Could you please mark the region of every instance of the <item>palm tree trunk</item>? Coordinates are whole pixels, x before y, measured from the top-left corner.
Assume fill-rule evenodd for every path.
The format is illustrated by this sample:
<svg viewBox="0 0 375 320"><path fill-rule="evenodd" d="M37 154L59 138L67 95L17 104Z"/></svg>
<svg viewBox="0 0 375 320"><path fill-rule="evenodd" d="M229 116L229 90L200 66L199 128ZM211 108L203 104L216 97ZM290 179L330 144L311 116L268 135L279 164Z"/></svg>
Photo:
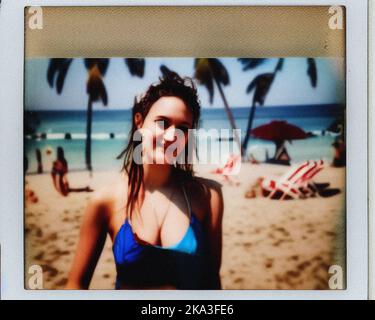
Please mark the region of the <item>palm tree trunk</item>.
<svg viewBox="0 0 375 320"><path fill-rule="evenodd" d="M248 120L248 122L245 137L243 141L242 146L243 150L246 151L248 143L250 139L250 135L254 118L255 114L256 107L254 102L251 108Z"/></svg>
<svg viewBox="0 0 375 320"><path fill-rule="evenodd" d="M243 139L242 147L244 150L245 151L247 150L247 146L250 139L250 136L254 118L256 109L256 107L254 100L249 115L247 127L244 140ZM277 72L281 70L283 61L283 58L279 58L278 63L276 64L273 74L274 72L273 80L271 81L274 81L275 77Z"/></svg>
<svg viewBox="0 0 375 320"><path fill-rule="evenodd" d="M87 116L86 135L85 155L86 166L87 170L92 171L91 156L91 141L92 121L92 101L90 95L89 97L87 111Z"/></svg>
<svg viewBox="0 0 375 320"><path fill-rule="evenodd" d="M214 77L216 83L222 99L224 103L226 113L232 129L233 130L237 129L236 126L232 113L228 104L224 93L220 84L218 80ZM238 136L237 131L234 131L234 133L235 137L234 137L242 156L244 155L244 151L241 146L240 138Z"/></svg>

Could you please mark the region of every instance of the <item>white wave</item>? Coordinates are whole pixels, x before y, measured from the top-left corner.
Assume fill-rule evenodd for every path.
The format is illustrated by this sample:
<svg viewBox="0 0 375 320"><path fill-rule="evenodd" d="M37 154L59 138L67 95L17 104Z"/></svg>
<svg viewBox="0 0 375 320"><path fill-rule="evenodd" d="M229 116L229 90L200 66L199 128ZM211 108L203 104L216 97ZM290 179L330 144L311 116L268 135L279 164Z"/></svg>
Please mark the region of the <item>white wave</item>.
<svg viewBox="0 0 375 320"><path fill-rule="evenodd" d="M65 138L65 134L63 133L48 133L47 135L47 139L50 140L60 140Z"/></svg>
<svg viewBox="0 0 375 320"><path fill-rule="evenodd" d="M66 135L70 134L71 139L74 140L85 140L86 138L86 133L47 133L45 139L48 140L64 140L66 139ZM120 139L126 139L128 135L125 133L114 134L114 138L111 138L110 133L92 133L91 136L92 140L99 140ZM41 140L42 138L42 133L39 133L35 135L26 135L25 138L28 139L32 139Z"/></svg>
<svg viewBox="0 0 375 320"><path fill-rule="evenodd" d="M115 134L115 139L126 139L128 136L129 135L125 133L121 133L119 134Z"/></svg>
<svg viewBox="0 0 375 320"><path fill-rule="evenodd" d="M71 134L72 139L77 140L82 140L86 139L86 134L82 133L75 133Z"/></svg>

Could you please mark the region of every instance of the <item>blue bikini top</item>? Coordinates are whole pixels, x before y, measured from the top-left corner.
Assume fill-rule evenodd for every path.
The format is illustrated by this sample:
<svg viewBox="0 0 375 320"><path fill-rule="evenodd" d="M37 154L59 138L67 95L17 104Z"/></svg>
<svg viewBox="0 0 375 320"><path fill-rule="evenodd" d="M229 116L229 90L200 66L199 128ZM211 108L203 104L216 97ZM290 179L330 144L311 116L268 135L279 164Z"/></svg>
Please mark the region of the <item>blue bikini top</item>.
<svg viewBox="0 0 375 320"><path fill-rule="evenodd" d="M188 208L190 223L188 228L182 239L174 245L165 247L150 244L139 239L133 231L131 226L126 218L124 223L114 238L113 249L117 272L116 288L120 287L122 283L129 285L144 286L150 286L164 284L172 284L179 288L197 289L201 288L205 280L204 272L206 263L205 244L203 232L200 222L191 209L186 192L184 187L182 187L183 192Z"/></svg>

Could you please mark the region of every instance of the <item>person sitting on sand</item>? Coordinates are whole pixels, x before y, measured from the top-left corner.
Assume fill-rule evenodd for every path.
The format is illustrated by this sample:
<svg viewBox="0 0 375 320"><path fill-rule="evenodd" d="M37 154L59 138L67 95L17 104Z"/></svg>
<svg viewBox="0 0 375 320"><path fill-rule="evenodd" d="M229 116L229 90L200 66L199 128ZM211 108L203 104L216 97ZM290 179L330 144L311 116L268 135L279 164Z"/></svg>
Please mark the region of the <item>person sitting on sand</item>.
<svg viewBox="0 0 375 320"><path fill-rule="evenodd" d="M56 190L60 193L65 196L68 194L69 183L68 183L66 175L68 171L68 165L67 161L64 156L64 152L63 148L59 146L57 149L57 159L53 162L51 174L54 186Z"/></svg>
<svg viewBox="0 0 375 320"><path fill-rule="evenodd" d="M337 167L342 167L346 165L346 147L344 142L342 138L338 138L332 145L334 148L334 157L333 161L332 166Z"/></svg>
<svg viewBox="0 0 375 320"><path fill-rule="evenodd" d="M288 163L290 163L291 158L290 157L286 149L285 145L285 141L281 141L283 142L277 144L277 150L275 156L275 158L276 160Z"/></svg>
<svg viewBox="0 0 375 320"><path fill-rule="evenodd" d="M57 149L57 159L53 162L51 174L53 182L55 188L61 195L66 196L71 192L89 192L93 191L89 186L82 188L70 188L67 178L68 168L68 163L64 156L64 152L63 148L59 146Z"/></svg>
<svg viewBox="0 0 375 320"><path fill-rule="evenodd" d="M275 155L273 158L269 159L268 157L268 153L266 153L266 163L278 164L285 165L290 165L290 161L291 159L286 149L284 140L280 141L274 141L276 145L276 150Z"/></svg>

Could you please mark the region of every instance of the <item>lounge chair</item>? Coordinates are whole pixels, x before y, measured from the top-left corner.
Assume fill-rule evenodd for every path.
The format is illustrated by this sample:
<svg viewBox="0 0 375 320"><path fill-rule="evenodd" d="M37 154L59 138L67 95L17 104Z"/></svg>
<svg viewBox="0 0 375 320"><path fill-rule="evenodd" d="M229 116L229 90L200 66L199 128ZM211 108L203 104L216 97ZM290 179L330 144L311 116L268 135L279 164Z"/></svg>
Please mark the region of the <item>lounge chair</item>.
<svg viewBox="0 0 375 320"><path fill-rule="evenodd" d="M309 192L308 189L309 183L311 183L313 178L318 172L322 170L324 165L323 161L307 161L300 164L294 166L284 174L282 176L263 179L261 183L262 191L263 195L271 199L294 199L304 197L306 197Z"/></svg>
<svg viewBox="0 0 375 320"><path fill-rule="evenodd" d="M231 184L240 185L240 181L234 181L229 178L229 176L233 176L239 174L241 166L241 156L239 155L231 154L226 162L224 166L218 168L210 172L223 175L223 177L225 182L229 182Z"/></svg>
<svg viewBox="0 0 375 320"><path fill-rule="evenodd" d="M305 196L309 195L312 196L316 194L319 194L319 186L312 181L312 178L324 168L324 162L325 161L322 160L318 161L314 161L314 165L307 171L305 175L302 176L300 181L298 181L299 186L300 185L299 189ZM323 185L327 186L327 183Z"/></svg>
<svg viewBox="0 0 375 320"><path fill-rule="evenodd" d="M231 154L228 158L228 159L224 165L224 166L218 168L212 171L212 173L221 174L224 176L233 175L238 173L240 168L241 160L241 156L239 155Z"/></svg>

